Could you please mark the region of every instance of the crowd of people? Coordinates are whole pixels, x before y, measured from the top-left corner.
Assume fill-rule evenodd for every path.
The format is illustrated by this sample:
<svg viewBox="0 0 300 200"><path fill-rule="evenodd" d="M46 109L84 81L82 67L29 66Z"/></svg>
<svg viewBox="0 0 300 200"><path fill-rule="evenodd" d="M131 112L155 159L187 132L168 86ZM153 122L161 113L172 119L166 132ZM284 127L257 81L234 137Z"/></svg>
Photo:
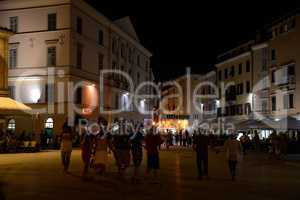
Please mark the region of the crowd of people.
<svg viewBox="0 0 300 200"><path fill-rule="evenodd" d="M128 168L133 165L132 182L137 183L140 179L140 167L144 157L143 151L146 150L146 154L147 165L145 173L146 177L150 175L156 181L158 177L158 171L160 167L159 150L163 147L168 149L172 146L179 146L187 148L193 148L196 153L196 164L198 172L198 178L201 179L208 177L208 147L217 152L224 151L228 162L228 168L233 181L235 180L238 161L251 150L268 152L272 158L280 159L284 159L289 152L295 152L299 150L300 139L299 134L293 134L290 138L287 133L278 133L274 130L267 139L261 139L257 132L250 134L246 132L227 135L220 135L216 136L212 132L202 129L193 130L191 133L187 130L178 130L178 132L172 132L166 129L165 133L159 131L154 127L144 128L142 124L129 124L115 123L110 127L99 124L91 128L83 127L79 129L72 128L65 123L62 128L62 133L58 135L56 140L61 152L61 160L64 172L68 173L73 148L80 146L83 165L81 175L83 179L87 178L91 169L101 175L107 171L108 163L108 154L112 153L116 163L119 178L124 179ZM18 136L8 131L6 132L0 131L0 152L13 152L17 151L17 147L24 147L24 143L27 142L27 148L33 146L40 149L39 145L43 140L41 137L39 143L35 134L27 134L24 132Z"/></svg>
<svg viewBox="0 0 300 200"><path fill-rule="evenodd" d="M164 132L166 132L166 134L161 134L163 138L164 144L167 149L169 149L169 147L174 146L191 147L193 142L193 137L189 132L188 130L180 130L177 132L172 132L172 131L168 129Z"/></svg>
<svg viewBox="0 0 300 200"><path fill-rule="evenodd" d="M24 131L18 136L13 132L9 130L5 131L0 130L0 152L3 153L7 152L12 153L20 151L24 152L29 151L31 152L40 150L39 149L39 146L35 137L35 134L29 133L27 133Z"/></svg>
<svg viewBox="0 0 300 200"><path fill-rule="evenodd" d="M171 133L163 134L157 131L155 127L144 129L143 126L125 126L121 124L109 128L99 124L99 126L93 126L93 128L82 128L80 132L81 155L83 163L81 177L84 179L88 177L90 170L94 170L97 174L102 175L106 172L108 164L108 155L111 151L115 160L119 179L125 179L127 170L131 163L134 168L131 179L134 184L140 182L140 169L143 159L143 149L145 149L147 164L145 174L146 177L151 176L154 181L158 181L158 171L160 167L159 150L161 145L165 144L167 149L170 145L192 146L196 153L196 161L198 172L198 178L201 179L208 176L208 147L214 148L217 143L217 138L207 131L199 129L194 131L191 136L187 131L178 133L178 141L174 137L171 144L170 137ZM224 149L228 162L229 170L233 180L235 180L237 163L242 152L242 148L241 144L233 134L224 142ZM67 126L63 126L63 132L61 135L61 158L64 172L68 173L71 158L72 148L72 141L73 135L72 128ZM186 137L182 137L183 133Z"/></svg>
<svg viewBox="0 0 300 200"><path fill-rule="evenodd" d="M82 174L81 173L82 178L86 178L90 169L92 169L97 173L101 175L105 173L108 165L108 155L111 151L114 157L118 171L118 176L120 179L124 179L126 171L132 162L134 168L132 176L132 181L135 183L139 181L140 172L140 168L143 158L143 147L146 151L147 159L147 165L146 176L154 175L151 176L155 182L157 179L157 172L160 168L159 157L159 147L163 142L159 134L157 134L154 128L144 130L142 126L127 126L117 125L117 130L98 124L100 125L90 129L82 128L80 132L81 155L83 163ZM64 172L68 172L71 158L72 146L72 139L73 135L71 127L65 126L64 125L61 137L61 158Z"/></svg>

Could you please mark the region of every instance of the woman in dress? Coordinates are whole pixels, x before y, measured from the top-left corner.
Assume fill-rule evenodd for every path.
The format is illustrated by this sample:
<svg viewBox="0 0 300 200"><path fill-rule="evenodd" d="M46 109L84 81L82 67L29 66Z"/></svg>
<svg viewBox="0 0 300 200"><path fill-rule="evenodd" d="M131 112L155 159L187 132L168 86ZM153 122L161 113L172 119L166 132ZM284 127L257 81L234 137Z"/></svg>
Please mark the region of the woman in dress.
<svg viewBox="0 0 300 200"><path fill-rule="evenodd" d="M72 149L72 131L71 127L64 127L63 130L63 132L61 136L61 157L62 163L64 170L64 172L68 172L70 161Z"/></svg>

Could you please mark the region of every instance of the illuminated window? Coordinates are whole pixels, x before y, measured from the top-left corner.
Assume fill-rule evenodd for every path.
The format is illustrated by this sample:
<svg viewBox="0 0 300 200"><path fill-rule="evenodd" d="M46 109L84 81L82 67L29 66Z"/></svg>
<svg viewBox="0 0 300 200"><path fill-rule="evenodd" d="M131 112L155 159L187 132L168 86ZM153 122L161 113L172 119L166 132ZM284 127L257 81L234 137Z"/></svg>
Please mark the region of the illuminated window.
<svg viewBox="0 0 300 200"><path fill-rule="evenodd" d="M7 129L11 131L15 131L16 127L16 121L14 119L10 119L8 122L8 124Z"/></svg>
<svg viewBox="0 0 300 200"><path fill-rule="evenodd" d="M10 22L10 29L14 32L16 33L18 30L18 17L14 16L16 17L11 17L9 18Z"/></svg>
<svg viewBox="0 0 300 200"><path fill-rule="evenodd" d="M52 129L54 128L54 120L52 118L48 118L45 122L45 128Z"/></svg>

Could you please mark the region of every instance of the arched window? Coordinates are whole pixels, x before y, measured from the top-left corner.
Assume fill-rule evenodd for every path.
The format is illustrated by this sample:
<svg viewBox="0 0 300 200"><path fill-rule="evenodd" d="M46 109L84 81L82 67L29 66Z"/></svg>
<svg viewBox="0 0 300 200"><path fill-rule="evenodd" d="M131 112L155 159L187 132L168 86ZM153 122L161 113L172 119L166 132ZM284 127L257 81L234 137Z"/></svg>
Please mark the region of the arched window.
<svg viewBox="0 0 300 200"><path fill-rule="evenodd" d="M16 127L16 121L14 119L10 119L8 122L8 124L7 129L11 131L15 131Z"/></svg>
<svg viewBox="0 0 300 200"><path fill-rule="evenodd" d="M53 129L54 125L54 120L52 118L48 118L45 123L45 128Z"/></svg>

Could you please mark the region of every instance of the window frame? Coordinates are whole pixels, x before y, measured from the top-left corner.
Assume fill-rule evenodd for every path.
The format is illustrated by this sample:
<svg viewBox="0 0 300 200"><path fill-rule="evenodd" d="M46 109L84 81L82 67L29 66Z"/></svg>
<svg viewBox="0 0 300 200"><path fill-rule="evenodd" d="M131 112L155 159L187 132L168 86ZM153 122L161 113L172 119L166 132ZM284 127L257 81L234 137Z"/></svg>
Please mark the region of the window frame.
<svg viewBox="0 0 300 200"><path fill-rule="evenodd" d="M56 66L57 64L57 50L56 46L48 46L47 49L47 64L48 68L50 66ZM52 53L55 52L53 53L55 54L50 54ZM51 52L52 50L53 52Z"/></svg>
<svg viewBox="0 0 300 200"><path fill-rule="evenodd" d="M9 17L9 20L10 28L13 32L17 33L18 31L18 23L19 25L18 20L19 22L18 16L11 16L13 17Z"/></svg>
<svg viewBox="0 0 300 200"><path fill-rule="evenodd" d="M47 17L48 21L48 31L53 31L57 30L57 13L48 13L48 19Z"/></svg>
<svg viewBox="0 0 300 200"><path fill-rule="evenodd" d="M273 112L277 110L277 107L276 102L277 104L276 96L271 96L271 109Z"/></svg>
<svg viewBox="0 0 300 200"><path fill-rule="evenodd" d="M18 64L18 49L16 48L12 48L10 49L9 50L9 69L16 69ZM15 53L12 53L13 52Z"/></svg>

